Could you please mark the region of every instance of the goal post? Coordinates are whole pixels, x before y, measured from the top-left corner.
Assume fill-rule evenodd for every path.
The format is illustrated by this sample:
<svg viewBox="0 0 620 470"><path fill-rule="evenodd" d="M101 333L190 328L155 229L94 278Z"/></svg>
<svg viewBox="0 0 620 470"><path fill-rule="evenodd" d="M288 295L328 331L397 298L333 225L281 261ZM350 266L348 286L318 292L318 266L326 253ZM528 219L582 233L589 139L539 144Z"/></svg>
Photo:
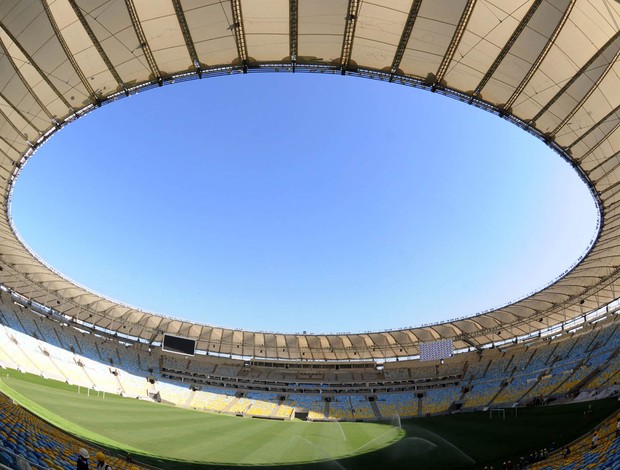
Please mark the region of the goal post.
<svg viewBox="0 0 620 470"><path fill-rule="evenodd" d="M488 409L489 413L489 419L493 419L493 417L494 413L497 417L501 417L503 421L504 420L506 419L506 411L508 411L508 416L513 415L516 419L518 416L518 408L516 407L512 407L510 408L490 408Z"/></svg>

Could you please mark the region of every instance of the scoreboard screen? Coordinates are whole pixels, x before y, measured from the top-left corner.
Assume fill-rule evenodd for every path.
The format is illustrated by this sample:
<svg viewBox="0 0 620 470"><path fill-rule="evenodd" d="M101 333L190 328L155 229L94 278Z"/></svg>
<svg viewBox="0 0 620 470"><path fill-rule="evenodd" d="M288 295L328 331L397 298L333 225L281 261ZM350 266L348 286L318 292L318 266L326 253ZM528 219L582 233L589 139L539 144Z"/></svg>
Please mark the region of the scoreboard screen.
<svg viewBox="0 0 620 470"><path fill-rule="evenodd" d="M453 344L451 340L441 340L436 342L422 343L420 345L420 360L423 361L438 360L447 358L452 356L453 350Z"/></svg>
<svg viewBox="0 0 620 470"><path fill-rule="evenodd" d="M164 333L164 338L162 348L165 351L193 356L195 352L196 341L191 339L170 335Z"/></svg>

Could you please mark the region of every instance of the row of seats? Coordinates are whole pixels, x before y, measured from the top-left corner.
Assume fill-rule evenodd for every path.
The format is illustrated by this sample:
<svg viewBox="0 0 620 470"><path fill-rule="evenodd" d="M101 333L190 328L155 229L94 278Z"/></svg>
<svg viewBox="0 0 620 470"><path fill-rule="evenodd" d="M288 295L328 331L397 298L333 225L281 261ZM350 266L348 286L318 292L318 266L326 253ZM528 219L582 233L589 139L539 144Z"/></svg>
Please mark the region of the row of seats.
<svg viewBox="0 0 620 470"><path fill-rule="evenodd" d="M327 419L327 415L325 413L325 409L326 405L321 395L317 394L299 394L296 393L287 395L286 406L293 408L299 408L304 410L308 410L309 413L308 418L314 420L323 420Z"/></svg>
<svg viewBox="0 0 620 470"><path fill-rule="evenodd" d="M592 433L582 437L579 441L568 447L570 452L566 452L566 448L559 449L543 461L533 464L530 468L534 470L578 470L582 469L605 470L620 468L620 439L615 432L619 414L616 414L607 420ZM596 446L593 437L596 432Z"/></svg>
<svg viewBox="0 0 620 470"><path fill-rule="evenodd" d="M561 397L575 390L585 379L595 375L601 371L586 388L591 388L613 383L610 379L618 373L618 349L620 342L614 334L617 329L617 324L613 324L603 329L594 329L580 336L575 336L556 343L552 341L535 348L529 348L525 351L511 350L488 357L481 356L468 370L467 379L462 382L472 390L466 395L463 408L478 408L491 405L498 406L509 406L518 402L525 403L540 397L556 396Z"/></svg>
<svg viewBox="0 0 620 470"><path fill-rule="evenodd" d="M417 415L418 400L417 400L414 392L405 392L401 393L392 393L378 394L376 404L382 416L386 418L397 416L403 417L406 416L413 416Z"/></svg>
<svg viewBox="0 0 620 470"><path fill-rule="evenodd" d="M34 468L61 470L73 470L75 467L79 449L84 447L94 456L99 450L65 433L50 425L21 408L4 395L0 394L0 448L0 463L16 468L15 464L16 456L23 456ZM129 465L124 458L117 456L108 456L106 460L114 469L130 469ZM138 464L133 464L136 468L140 468Z"/></svg>
<svg viewBox="0 0 620 470"><path fill-rule="evenodd" d="M8 339L0 344L12 342L16 346L10 355L0 347L0 360L3 364L52 378L129 396L144 396L149 394L147 378L158 379L163 399L181 406L224 412L276 416L290 416L295 405L289 398L292 393L280 392L277 399L244 397L244 386L227 388L199 385L200 390L190 394L191 374L187 382L170 380L175 376L164 375L163 370L193 371L200 370L218 377L250 376L254 369L246 366L229 364L220 360L207 364L211 358L189 358L152 351L139 343L130 347L93 334L85 333L17 307L2 310L1 320L21 329L17 330L3 326L0 331ZM409 380L416 384L435 379L448 372L461 374L460 384L450 383L451 392L443 392L444 387L422 389L424 399L419 403L415 392L381 393L376 408L382 416L397 414L404 416L445 412L458 401L463 389L468 391L460 402L463 409L473 409L491 405L508 405L542 396L565 394L571 391L587 377L601 371L592 383L609 384L618 371L618 335L613 335L618 326L612 322L608 328L597 327L579 336L573 335L566 339L541 342L525 347L486 350L479 354L464 355L469 360L455 362L456 357L445 364L416 365L398 368L392 365L383 374L397 380ZM322 387L333 402L326 407L321 397L316 412L325 418L350 419L378 417L367 399L372 393L330 394L326 384L307 383L309 389ZM367 372L341 371L329 373L338 379L370 380L380 373L371 369ZM73 344L70 351L22 333L29 330L38 336L55 337L63 344ZM313 376L314 372L285 371L271 371L292 381L302 373ZM76 354L77 349L88 355Z"/></svg>
<svg viewBox="0 0 620 470"><path fill-rule="evenodd" d="M365 372L279 371L254 367L248 369L240 365L208 363L214 358L196 356L190 360L160 353L154 354L146 351L147 346L138 344L128 347L94 334L80 332L68 325L63 327L60 323L15 305L2 293L3 300L1 320L13 329L41 339L47 343L68 349L102 363L116 366L135 375L158 374L161 365L198 374L210 374L231 378L242 376L251 378L297 382L296 378L304 374L323 382L375 382L384 379L397 381L411 379L432 379L444 377L450 374L463 375L463 360L448 360L445 365L439 363L428 365L413 361L399 367L390 364L382 374L372 371ZM579 335L565 333L562 338L556 338L542 343L536 343L529 347L515 347L502 354L492 350L485 351L479 361L469 359L463 355L468 368L462 381L473 380L484 377L488 380L494 380L498 374L507 375L514 373L545 369L554 363L579 357L592 352L590 348L612 341L617 341L614 328L595 328L589 332Z"/></svg>
<svg viewBox="0 0 620 470"><path fill-rule="evenodd" d="M440 388L435 388L427 390L422 400L422 415L429 415L446 412L449 409L453 402L457 401L462 393L460 387L454 387Z"/></svg>

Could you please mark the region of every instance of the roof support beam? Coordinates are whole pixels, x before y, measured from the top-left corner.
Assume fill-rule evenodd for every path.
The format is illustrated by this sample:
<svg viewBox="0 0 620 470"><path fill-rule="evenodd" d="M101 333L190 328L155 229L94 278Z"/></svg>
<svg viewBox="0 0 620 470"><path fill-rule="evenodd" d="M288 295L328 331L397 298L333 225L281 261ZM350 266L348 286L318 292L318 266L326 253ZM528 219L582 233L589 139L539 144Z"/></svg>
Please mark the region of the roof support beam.
<svg viewBox="0 0 620 470"><path fill-rule="evenodd" d="M611 185L600 191L599 193L601 196L616 188L620 186L620 180L618 181L617 181Z"/></svg>
<svg viewBox="0 0 620 470"><path fill-rule="evenodd" d="M4 42L0 41L0 48L11 64L16 74L25 87L38 105L52 122L54 118L52 114L46 107L38 96L34 91L17 66L13 57L9 53ZM72 109L70 105L68 109Z"/></svg>
<svg viewBox="0 0 620 470"><path fill-rule="evenodd" d="M618 114L620 111L620 105L611 111L605 116L595 124L568 146L565 148L570 149L580 142L591 133L596 130L602 125L615 115L617 114L618 121L620 124L620 114ZM609 135L618 127L616 125L610 132L606 133L605 137L599 140L601 143L606 140Z"/></svg>
<svg viewBox="0 0 620 470"><path fill-rule="evenodd" d="M122 79L116 70L114 66L93 31L86 19L81 9L77 4L75 0L68 0L68 1L81 24L88 35L101 58L120 87L127 93L125 86Z"/></svg>
<svg viewBox="0 0 620 470"><path fill-rule="evenodd" d="M297 61L298 51L298 0L289 0L289 35L290 59L293 65L293 71L294 73Z"/></svg>
<svg viewBox="0 0 620 470"><path fill-rule="evenodd" d="M0 156L4 158L0 158L0 168L4 170L8 173L10 173L13 171L16 161L7 154L7 153L0 149ZM0 206L4 210L6 207L6 203L0 201ZM8 163L8 166L4 165Z"/></svg>
<svg viewBox="0 0 620 470"><path fill-rule="evenodd" d="M477 350L481 350L481 347L469 339L464 334L463 337L459 338L458 339L464 342L470 346Z"/></svg>
<svg viewBox="0 0 620 470"><path fill-rule="evenodd" d="M450 64L459 45L475 6L477 0L468 0L451 41L444 56L436 74L435 83L438 84L443 80Z"/></svg>
<svg viewBox="0 0 620 470"><path fill-rule="evenodd" d="M620 157L620 153L617 152L609 158L605 160L598 164L597 165L587 172L588 176L601 167L601 166L610 161L610 159L615 159L619 157ZM587 152L580 160L580 161L587 156L591 152ZM596 179L599 180L604 177L607 173L606 174ZM597 144L596 148L599 148L597 147L601 144ZM615 129L619 128L618 127L617 125Z"/></svg>
<svg viewBox="0 0 620 470"><path fill-rule="evenodd" d="M142 28L133 0L125 0L125 2L133 27L139 42L140 49L142 49L153 77L158 82L160 86L163 84L161 74Z"/></svg>
<svg viewBox="0 0 620 470"><path fill-rule="evenodd" d="M96 104L98 107L101 103L101 100L88 81L67 44L52 13L47 0L42 0L42 4L51 26L54 31L55 35L65 54L79 78L82 84L90 97L92 103Z"/></svg>
<svg viewBox="0 0 620 470"><path fill-rule="evenodd" d="M531 120L535 122L552 107L554 103L578 80L585 74L599 57L604 54L607 49L612 46L615 42L620 40L620 30L606 42L604 46L599 49L579 70L576 74L572 76L547 104L546 103ZM610 69L614 65L614 61L618 58L618 53L616 53L613 60L609 61L604 71L600 73L595 86L589 88L588 91L582 98L567 118L563 119L561 123L566 123L574 114L577 110L596 88L596 86L605 76ZM554 135L562 124L550 133Z"/></svg>
<svg viewBox="0 0 620 470"><path fill-rule="evenodd" d="M551 133L552 136L557 134L558 131L572 118L588 99L591 95L598 87L605 77L614 66L620 55L620 46L611 60L607 64L604 70L597 79L594 85L589 88L588 90L574 107L562 120ZM570 87L569 82L571 85L586 72L591 64L597 59L610 47L617 41L620 45L620 30L610 39L577 74L562 88L561 93L566 91ZM543 111L547 109L551 105L548 103L539 114L542 115ZM559 92L552 101L556 100L560 96Z"/></svg>
<svg viewBox="0 0 620 470"><path fill-rule="evenodd" d="M575 304L577 301L596 294L598 292L604 289L617 280L620 276L620 268L618 268L609 275L605 279L580 293L571 296L562 302L553 304L551 307L546 310L537 312L531 315L525 317L511 324L504 325L505 328L528 324L532 318L539 317L545 317L563 310L568 307ZM475 335L484 334L485 331L475 332ZM497 327L492 329L494 330L498 328Z"/></svg>
<svg viewBox="0 0 620 470"><path fill-rule="evenodd" d="M39 132L39 133L43 132L43 131L35 126L33 122L30 121L21 110L17 108L14 104L9 101L4 94L0 92L0 100L4 101L13 111L14 112L19 115L21 119L31 127L35 132Z"/></svg>
<svg viewBox="0 0 620 470"><path fill-rule="evenodd" d="M233 32L237 48L239 64L243 67L243 72L247 74L248 66L248 61L247 46L243 22L243 19L241 5L241 0L231 0L231 7L233 18L233 22L229 27Z"/></svg>
<svg viewBox="0 0 620 470"><path fill-rule="evenodd" d="M536 72L548 53L569 17L576 0L572 0L568 5L556 27L542 50L532 65L527 73L503 107L505 109L510 109L530 81L533 76Z"/></svg>
<svg viewBox="0 0 620 470"><path fill-rule="evenodd" d="M3 31L10 39L12 42L20 51L28 61L28 62L37 72L41 78L50 88L63 103L67 108L73 110L73 107L65 98L50 80L47 74L41 69L37 63L21 45L7 28L0 23L0 27ZM3 49L13 64L14 68L23 81L23 77L15 65L12 58L8 54L3 44ZM37 99L36 95L32 95ZM38 99L37 103L41 103ZM46 108L42 105L43 108ZM31 90L29 86L29 90Z"/></svg>
<svg viewBox="0 0 620 470"><path fill-rule="evenodd" d="M578 163L580 163L586 158L599 148L602 144L606 142L608 137L612 135L620 126L619 122L615 127L606 134L605 138L600 140L587 151L583 156L578 159L574 159ZM608 159L600 163L590 170L584 171L589 177L593 171L603 164L608 161ZM596 178L599 179L601 178Z"/></svg>
<svg viewBox="0 0 620 470"><path fill-rule="evenodd" d="M181 0L172 0L173 5L188 52L194 66L199 76L202 78L201 66L188 25L183 8L181 4Z"/></svg>
<svg viewBox="0 0 620 470"><path fill-rule="evenodd" d="M478 97L484 87L488 82L510 50L521 34L541 4L543 0L535 0L526 14L519 23L509 39L501 50L491 66L474 91L473 96Z"/></svg>
<svg viewBox="0 0 620 470"><path fill-rule="evenodd" d="M607 214L613 211L620 210L620 199L616 199L616 200L611 202L605 206L605 210ZM605 232L601 238L602 240L603 236L607 238L607 234ZM618 153L613 156L617 157L620 157L620 153ZM617 219L618 215L614 215L614 219Z"/></svg>
<svg viewBox="0 0 620 470"><path fill-rule="evenodd" d="M423 0L414 0L413 2L406 21L390 69L390 73L393 75L397 73L415 24L422 1Z"/></svg>
<svg viewBox="0 0 620 470"><path fill-rule="evenodd" d="M359 0L349 0L347 15L345 18L345 29L343 39L341 54L341 60L340 67L342 75L345 75L349 67L355 33L355 29L359 12L361 1Z"/></svg>
<svg viewBox="0 0 620 470"><path fill-rule="evenodd" d="M0 136L0 140L1 140L6 143L9 147L15 151L16 155L20 155L22 152L18 149L15 147L14 143L11 142L4 137L2 136ZM29 142L27 143L31 145Z"/></svg>
<svg viewBox="0 0 620 470"><path fill-rule="evenodd" d="M22 137L23 141L27 143L28 139L22 132L8 117L0 107L0 115L9 125L18 135Z"/></svg>

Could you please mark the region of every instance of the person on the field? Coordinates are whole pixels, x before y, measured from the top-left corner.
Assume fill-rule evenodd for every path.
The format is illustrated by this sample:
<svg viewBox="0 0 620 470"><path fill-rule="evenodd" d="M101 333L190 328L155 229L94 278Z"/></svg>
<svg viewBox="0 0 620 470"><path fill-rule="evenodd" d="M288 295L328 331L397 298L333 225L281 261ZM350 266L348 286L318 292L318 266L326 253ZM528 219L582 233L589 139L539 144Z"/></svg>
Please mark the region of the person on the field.
<svg viewBox="0 0 620 470"><path fill-rule="evenodd" d="M105 457L103 453L99 451L96 455L97 462L96 469L99 470L112 470L112 467L105 462Z"/></svg>
<svg viewBox="0 0 620 470"><path fill-rule="evenodd" d="M88 470L89 468L89 455L88 451L84 448L81 448L79 451L78 457L77 459L76 470Z"/></svg>

